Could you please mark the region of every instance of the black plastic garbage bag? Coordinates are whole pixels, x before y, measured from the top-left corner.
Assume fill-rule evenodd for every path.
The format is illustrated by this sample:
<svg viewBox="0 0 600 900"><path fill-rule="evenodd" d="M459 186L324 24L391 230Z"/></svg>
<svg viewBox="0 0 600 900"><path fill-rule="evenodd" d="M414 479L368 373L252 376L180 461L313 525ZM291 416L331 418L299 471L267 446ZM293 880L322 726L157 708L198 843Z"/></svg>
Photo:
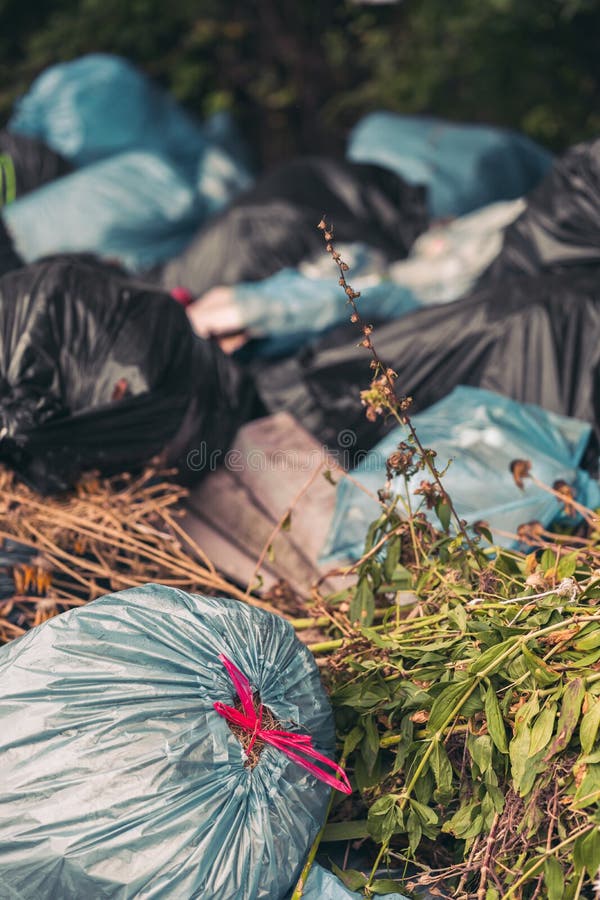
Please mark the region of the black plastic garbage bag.
<svg viewBox="0 0 600 900"><path fill-rule="evenodd" d="M4 130L0 132L0 207L71 171L72 167L68 162L40 141L23 135L15 134Z"/></svg>
<svg viewBox="0 0 600 900"><path fill-rule="evenodd" d="M131 280L112 267L84 257L55 257L10 273L0 278L0 461L11 466L36 488L45 492L68 488L84 470L97 469L105 473L128 470L159 454L166 463L179 466L182 480L193 480L207 470L197 462L198 458L209 460L212 452L224 451L238 426L252 411L255 395L252 383L217 346L195 337L183 309L168 295ZM186 464L190 451L196 453L194 468Z"/></svg>
<svg viewBox="0 0 600 900"><path fill-rule="evenodd" d="M415 411L427 408L460 384L477 386L592 423L600 435L600 269L584 270L564 274L514 278L494 283L453 304L426 308L374 329L373 340L380 358L398 373L398 394L413 397ZM263 400L272 412L288 408L306 428L352 465L357 452L371 447L396 423L378 418L375 423L368 421L358 393L368 386L371 375L369 351L357 347L357 329L350 326L339 329L319 344L306 349L295 358L258 373L258 386Z"/></svg>
<svg viewBox="0 0 600 900"><path fill-rule="evenodd" d="M8 272L21 267L24 262L16 252L12 240L0 216L0 276Z"/></svg>
<svg viewBox="0 0 600 900"><path fill-rule="evenodd" d="M600 138L573 147L561 158L555 162L546 178L527 196L527 207L518 219L506 229L502 250L480 280L482 284L491 279L502 278L509 274L533 274L544 271L557 271L568 267L600 263Z"/></svg>
<svg viewBox="0 0 600 900"><path fill-rule="evenodd" d="M316 227L323 213L334 224L336 241L361 241L382 249L394 259L404 257L417 236L426 229L428 223L425 189L408 185L396 174L373 165L357 164L322 158L308 158L288 163L261 178L254 187L237 198L230 208L203 228L182 254L165 265L160 278L166 288L185 287L198 297L212 287L262 279L287 266L294 266L311 254L323 249L323 235Z"/></svg>

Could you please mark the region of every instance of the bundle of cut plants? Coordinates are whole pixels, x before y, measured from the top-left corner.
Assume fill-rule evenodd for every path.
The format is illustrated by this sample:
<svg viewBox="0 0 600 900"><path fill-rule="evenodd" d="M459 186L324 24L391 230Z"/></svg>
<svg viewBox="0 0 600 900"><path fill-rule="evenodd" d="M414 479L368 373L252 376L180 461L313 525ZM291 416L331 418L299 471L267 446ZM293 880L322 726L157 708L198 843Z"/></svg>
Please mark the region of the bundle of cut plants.
<svg viewBox="0 0 600 900"><path fill-rule="evenodd" d="M419 511L408 520L392 508L373 524L348 609L346 637L313 647L316 654L329 652L328 675L333 703L337 710L338 733L355 787L353 798L334 809L323 839L352 841L370 837L377 846L372 859L373 874L384 864L416 873L398 884L404 891L426 887L442 896L479 899L548 897L553 900L589 896L600 865L600 551L593 513L588 512L585 536L556 535L530 527L529 540L538 546L526 555L491 547L480 534L468 545L462 536L436 530ZM345 871L347 883L369 895L370 872ZM410 587L417 603L407 612L388 601Z"/></svg>
<svg viewBox="0 0 600 900"><path fill-rule="evenodd" d="M223 594L266 608L271 606L223 578L199 547L185 532L179 522L186 490L174 482L172 472L150 466L137 476L128 474L107 478L89 475L71 492L52 498L41 498L9 470L0 467L0 556L2 563L2 579L0 583L0 644L7 642L57 614L95 599L108 591L139 586L151 581L184 590Z"/></svg>

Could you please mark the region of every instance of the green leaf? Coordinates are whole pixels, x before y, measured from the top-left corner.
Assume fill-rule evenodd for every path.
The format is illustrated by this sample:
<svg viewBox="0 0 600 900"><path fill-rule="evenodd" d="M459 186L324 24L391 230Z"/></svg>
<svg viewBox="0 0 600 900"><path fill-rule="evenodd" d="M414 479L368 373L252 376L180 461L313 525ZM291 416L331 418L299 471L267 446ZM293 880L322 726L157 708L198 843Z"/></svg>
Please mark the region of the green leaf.
<svg viewBox="0 0 600 900"><path fill-rule="evenodd" d="M557 733L544 758L547 762L551 757L565 749L568 745L579 720L582 703L585 692L585 681L581 678L576 678L569 682L564 692L561 705L561 710L557 726Z"/></svg>
<svg viewBox="0 0 600 900"><path fill-rule="evenodd" d="M475 679L471 678L458 682L453 682L446 687L436 699L431 707L430 716L427 725L428 730L433 733L444 727L448 720L459 713L464 703L468 698L475 683Z"/></svg>
<svg viewBox="0 0 600 900"><path fill-rule="evenodd" d="M492 766L492 751L493 745L491 737L487 734L476 737L472 735L468 736L467 746L473 760L482 775Z"/></svg>
<svg viewBox="0 0 600 900"><path fill-rule="evenodd" d="M448 802L452 795L452 788L453 770L445 748L441 741L435 741L430 759L430 767L433 772L437 790L435 798L437 802L443 803Z"/></svg>
<svg viewBox="0 0 600 900"><path fill-rule="evenodd" d="M366 789L371 788L379 784L381 777L381 755L379 755L373 767L372 771L368 771L367 766L361 754L356 760L354 770L355 777L358 788L361 793Z"/></svg>
<svg viewBox="0 0 600 900"><path fill-rule="evenodd" d="M573 645L574 649L578 651L591 651L600 647L600 627L598 627L597 623L594 623L594 627L592 629L588 630L575 641Z"/></svg>
<svg viewBox="0 0 600 900"><path fill-rule="evenodd" d="M495 817L496 811L494 799L492 797L489 792L486 792L481 801L481 811L483 818L485 830L489 830Z"/></svg>
<svg viewBox="0 0 600 900"><path fill-rule="evenodd" d="M590 753L596 740L597 735L600 724L600 700L593 700L592 695L587 694L589 707L581 722L579 732L580 741L582 749L586 755Z"/></svg>
<svg viewBox="0 0 600 900"><path fill-rule="evenodd" d="M380 748L378 731L373 716L369 716L363 719L364 729L364 737L361 743L361 754L366 766L367 772L371 774L378 758Z"/></svg>
<svg viewBox="0 0 600 900"><path fill-rule="evenodd" d="M562 868L555 856L549 856L544 863L544 878L548 900L562 900L564 893L564 876Z"/></svg>
<svg viewBox="0 0 600 900"><path fill-rule="evenodd" d="M378 519L370 524L365 540L365 552L368 552L373 546L379 529L385 524L386 518L385 514L382 514Z"/></svg>
<svg viewBox="0 0 600 900"><path fill-rule="evenodd" d="M508 754L508 747L504 722L497 697L492 685L487 688L485 699L485 711L488 731L497 749L504 754Z"/></svg>
<svg viewBox="0 0 600 900"><path fill-rule="evenodd" d="M454 815L442 825L442 832L454 834L458 838L463 838L467 832L471 827L473 822L478 816L481 820L479 813L480 805L474 802L460 807Z"/></svg>
<svg viewBox="0 0 600 900"><path fill-rule="evenodd" d="M468 828L462 836L462 838L468 841L480 835L484 829L484 819L480 812L475 817Z"/></svg>
<svg viewBox="0 0 600 900"><path fill-rule="evenodd" d="M445 500L440 500L436 505L435 510L443 530L447 532L449 528L451 517L451 508L449 503Z"/></svg>
<svg viewBox="0 0 600 900"><path fill-rule="evenodd" d="M366 884L368 880L368 877L360 871L351 869L343 870L334 864L332 864L332 870L334 873L350 891L360 891Z"/></svg>
<svg viewBox="0 0 600 900"><path fill-rule="evenodd" d="M522 721L516 725L514 735L509 746L509 752L511 764L511 772L515 790L522 795L522 788L526 772L530 746L531 735L527 721Z"/></svg>
<svg viewBox="0 0 600 900"><path fill-rule="evenodd" d="M407 830L409 841L409 848L414 853L419 845L422 835L422 829L421 822L418 816L411 810L408 816L407 825Z"/></svg>
<svg viewBox="0 0 600 900"><path fill-rule="evenodd" d="M578 773L581 774L580 764L584 766L584 776L577 788L574 799L574 807L578 809L582 809L596 804L600 799L600 765L587 763L584 759L578 761Z"/></svg>
<svg viewBox="0 0 600 900"><path fill-rule="evenodd" d="M468 625L468 620L465 608L461 605L455 605L448 612L448 619L456 624L456 625L461 632L466 632Z"/></svg>
<svg viewBox="0 0 600 900"><path fill-rule="evenodd" d="M559 579L570 578L576 572L578 560L578 555L576 552L572 552L561 558L557 568L557 576Z"/></svg>
<svg viewBox="0 0 600 900"><path fill-rule="evenodd" d="M433 826L438 825L439 821L437 813L429 807L411 798L410 803L411 810L414 811L424 825L431 825Z"/></svg>
<svg viewBox="0 0 600 900"><path fill-rule="evenodd" d="M367 822L369 833L373 839L379 843L383 843L388 841L402 822L402 816L401 812L397 807L397 802L400 796L396 794L387 794L375 801L369 809Z"/></svg>
<svg viewBox="0 0 600 900"><path fill-rule="evenodd" d="M367 578L363 576L359 581L356 589L350 603L350 618L353 623L357 622L361 625L370 625L373 620L375 606L374 601L374 594Z"/></svg>
<svg viewBox="0 0 600 900"><path fill-rule="evenodd" d="M388 540L385 546L386 552L385 559L383 565L383 575L385 580L389 581L393 578L395 571L400 559L401 547L401 539L400 535L396 535L389 540Z"/></svg>
<svg viewBox="0 0 600 900"><path fill-rule="evenodd" d="M369 836L368 826L366 820L358 820L360 821L340 822L328 823L325 827L323 837L323 842L333 842L362 839Z"/></svg>
<svg viewBox="0 0 600 900"><path fill-rule="evenodd" d="M556 563L556 555L554 551L547 549L542 553L540 560L540 566L543 572L546 573L551 569L555 567Z"/></svg>
<svg viewBox="0 0 600 900"><path fill-rule="evenodd" d="M385 895L390 893L399 892L403 887L402 882L391 879L376 879L370 886L370 890L373 894L380 895Z"/></svg>
<svg viewBox="0 0 600 900"><path fill-rule="evenodd" d="M281 531L288 531L291 529L292 519L292 511L289 509L281 523Z"/></svg>
<svg viewBox="0 0 600 900"><path fill-rule="evenodd" d="M522 653L527 667L538 685L542 687L546 687L554 683L560 678L560 674L547 665L542 659L537 657L525 644L522 649Z"/></svg>
<svg viewBox="0 0 600 900"><path fill-rule="evenodd" d="M557 712L557 708L556 704L548 704L541 712L535 721L531 730L531 741L528 755L530 758L546 748L550 742L552 735Z"/></svg>
<svg viewBox="0 0 600 900"><path fill-rule="evenodd" d="M580 836L575 841L573 847L573 862L576 872L580 873L585 867L585 863L583 855L583 840L584 836Z"/></svg>
<svg viewBox="0 0 600 900"><path fill-rule="evenodd" d="M590 877L594 878L600 868L600 830L596 826L592 831L583 837L581 848L581 857Z"/></svg>
<svg viewBox="0 0 600 900"><path fill-rule="evenodd" d="M344 758L348 758L358 745L364 736L364 729L359 725L353 727L353 728L344 740L343 753Z"/></svg>
<svg viewBox="0 0 600 900"><path fill-rule="evenodd" d="M469 666L469 672L472 674L478 674L486 671L487 676L494 673L500 664L499 660L510 649L518 649L519 645L515 638L510 638L500 643L491 646L477 657ZM494 665L497 661L498 665Z"/></svg>

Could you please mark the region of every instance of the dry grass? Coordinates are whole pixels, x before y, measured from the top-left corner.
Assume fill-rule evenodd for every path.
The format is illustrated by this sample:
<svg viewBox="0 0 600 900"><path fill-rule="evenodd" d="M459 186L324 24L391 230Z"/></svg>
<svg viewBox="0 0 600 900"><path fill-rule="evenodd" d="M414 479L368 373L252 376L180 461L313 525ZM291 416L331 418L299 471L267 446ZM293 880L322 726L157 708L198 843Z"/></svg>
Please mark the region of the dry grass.
<svg viewBox="0 0 600 900"><path fill-rule="evenodd" d="M153 581L187 591L229 596L276 612L272 605L244 591L221 576L199 546L188 536L179 523L186 490L172 481L173 472L149 467L139 476L122 475L110 478L87 476L73 492L59 498L44 498L33 492L8 470L0 468L0 539L6 551L8 541L16 541L32 549L31 558L25 564L15 556L15 564L4 565L4 576L12 577L15 593L0 602L0 644L16 638L32 627L68 609L79 606L108 592L138 586Z"/></svg>

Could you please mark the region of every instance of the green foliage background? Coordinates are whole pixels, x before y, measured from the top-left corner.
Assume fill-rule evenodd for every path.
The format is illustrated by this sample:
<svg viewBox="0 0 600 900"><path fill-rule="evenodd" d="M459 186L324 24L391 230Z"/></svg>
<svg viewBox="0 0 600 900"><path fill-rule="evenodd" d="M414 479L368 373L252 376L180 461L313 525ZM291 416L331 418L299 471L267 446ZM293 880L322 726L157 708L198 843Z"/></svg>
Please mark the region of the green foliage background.
<svg viewBox="0 0 600 900"><path fill-rule="evenodd" d="M600 30L600 0L405 0L389 5L321 0L35 0L0 0L0 119L7 119L14 100L47 65L98 49L127 56L174 92L179 100L200 115L227 108L235 114L261 166L296 153L336 151L342 147L349 127L364 113L377 108L435 114L454 119L512 126L557 150L600 131L600 56L597 43Z"/></svg>

